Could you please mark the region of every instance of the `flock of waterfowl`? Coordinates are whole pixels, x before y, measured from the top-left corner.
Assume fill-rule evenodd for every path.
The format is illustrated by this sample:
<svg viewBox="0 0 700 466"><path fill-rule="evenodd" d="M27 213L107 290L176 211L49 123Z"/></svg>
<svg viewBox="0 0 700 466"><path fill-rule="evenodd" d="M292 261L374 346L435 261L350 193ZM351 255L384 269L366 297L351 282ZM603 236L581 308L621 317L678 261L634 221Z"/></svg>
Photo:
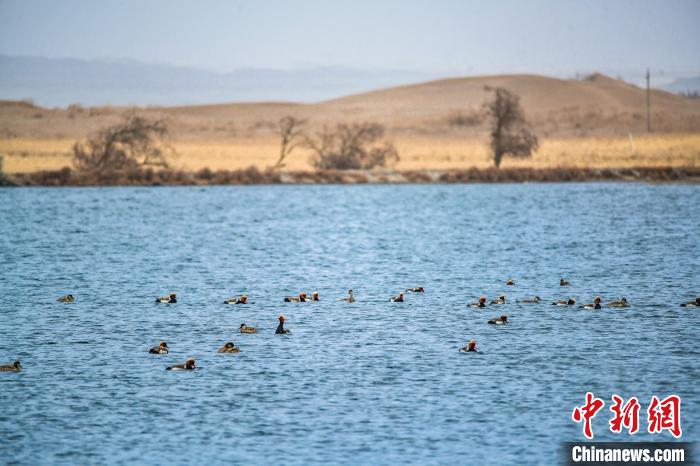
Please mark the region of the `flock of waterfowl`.
<svg viewBox="0 0 700 466"><path fill-rule="evenodd" d="M298 296L284 297L284 302L314 302L320 301L319 292L313 292L309 298L306 292L301 292ZM165 370L194 370L196 366L195 358L188 358L185 363L168 366ZM161 341L158 346L151 347L148 353L159 355L170 353L166 341ZM240 305L249 304L248 298L245 294L225 300L223 304ZM242 350L230 341L218 349L217 353L238 353ZM0 366L0 372L19 372L22 368L20 360L13 363ZM172 293L167 296L157 298L155 302L159 304L177 304L177 293ZM583 309L597 310L602 308L603 304L601 297L595 297L592 303L578 306ZM290 334L290 330L284 327L285 317L280 314L275 334L280 335ZM509 324L507 314L502 314L501 316L491 319L487 323L493 325L505 325ZM625 297L618 300L608 302L606 307L621 308L630 305ZM559 306L576 306L576 298L569 298L565 300L557 300L550 304ZM465 347L460 348L458 352L477 352L477 344L476 340L470 340ZM240 334L251 334L258 333L258 329L242 323L239 328ZM487 307L487 299L484 295L476 301L468 304L469 307L482 308ZM518 301L523 304L538 304L543 301L538 295ZM490 301L490 305L506 305L506 294L501 294L495 299ZM680 307L700 307L700 296L694 300L682 303ZM348 290L348 296L337 300L352 303L356 301L353 290ZM58 302L72 303L76 300L72 294L68 294L57 299ZM424 286L405 289L406 293L425 293ZM390 298L390 302L404 302L404 291L398 295ZM570 281L561 279L560 286L570 286ZM512 278L506 281L506 286L514 286L515 282Z"/></svg>

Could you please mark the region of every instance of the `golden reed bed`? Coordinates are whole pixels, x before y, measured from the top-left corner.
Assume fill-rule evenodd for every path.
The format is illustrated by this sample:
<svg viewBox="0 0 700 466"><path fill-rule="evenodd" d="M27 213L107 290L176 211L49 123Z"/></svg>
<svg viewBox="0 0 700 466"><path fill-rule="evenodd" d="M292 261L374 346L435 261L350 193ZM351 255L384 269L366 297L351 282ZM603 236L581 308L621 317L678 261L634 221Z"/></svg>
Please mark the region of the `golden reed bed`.
<svg viewBox="0 0 700 466"><path fill-rule="evenodd" d="M680 134L672 133L622 137L542 138L539 151L530 159L505 159L502 168L528 168L541 169L566 167L596 169L642 167L700 167L700 134ZM253 167L262 170L275 164L278 152L278 139L267 137L212 140L208 142L175 141L172 145L177 153L169 160L173 169L195 172L205 168L213 170L237 170ZM426 136L401 136L392 138L402 158L393 169L400 171L485 169L492 165L486 138L465 138ZM71 153L72 139L34 139L13 138L0 140L0 153L3 157L3 171L8 174L55 170L72 166ZM289 158L285 168L292 171L308 171L313 169L309 162L309 152L298 148Z"/></svg>

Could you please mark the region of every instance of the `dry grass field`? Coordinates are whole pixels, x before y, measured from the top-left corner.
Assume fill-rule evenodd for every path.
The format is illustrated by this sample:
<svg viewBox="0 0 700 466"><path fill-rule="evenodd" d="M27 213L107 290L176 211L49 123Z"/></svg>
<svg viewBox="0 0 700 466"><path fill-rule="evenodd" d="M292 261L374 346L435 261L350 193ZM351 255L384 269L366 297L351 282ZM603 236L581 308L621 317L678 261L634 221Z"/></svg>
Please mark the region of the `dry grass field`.
<svg viewBox="0 0 700 466"><path fill-rule="evenodd" d="M174 169L195 171L206 167L212 170L234 170L252 166L263 169L274 165L279 151L279 137L276 133L276 123L282 116L291 115L307 120L307 131L313 133L323 126L344 122L374 121L385 126L387 139L394 141L401 159L393 168L400 170L429 170L483 168L492 166L488 146L488 123L480 109L491 96L493 87L506 87L519 95L525 112L540 140L540 148L531 159L504 159L502 167L548 168L694 167L700 165L700 100L686 98L661 91L652 91L652 133L646 133L645 90L599 74L582 80L566 80L527 75L450 79L376 91L313 104L275 103L230 104L177 107L116 108L111 107L48 109L21 102L0 102L0 152L5 173L26 173L72 166L71 146L99 129L117 123L127 111L166 119L170 132L169 142L176 152L168 161ZM310 170L309 151L299 147L290 156L285 168L292 170Z"/></svg>
<svg viewBox="0 0 700 466"><path fill-rule="evenodd" d="M700 167L700 134L653 134L634 137L576 137L543 139L539 149L531 159L505 159L502 167L554 168L561 167L594 168L655 167ZM203 168L215 170L233 170L253 166L262 169L272 166L277 158L278 142L274 137L203 142L177 142L172 145L176 153L170 160L170 165L177 169L196 171ZM402 159L393 167L399 170L430 170L484 168L492 165L486 138L405 137L393 138ZM60 169L65 166L72 166L71 146L74 140L62 139L54 140L4 139L0 142L0 153L4 155L4 172L18 173ZM308 151L299 148L290 155L286 168L290 170L311 170Z"/></svg>

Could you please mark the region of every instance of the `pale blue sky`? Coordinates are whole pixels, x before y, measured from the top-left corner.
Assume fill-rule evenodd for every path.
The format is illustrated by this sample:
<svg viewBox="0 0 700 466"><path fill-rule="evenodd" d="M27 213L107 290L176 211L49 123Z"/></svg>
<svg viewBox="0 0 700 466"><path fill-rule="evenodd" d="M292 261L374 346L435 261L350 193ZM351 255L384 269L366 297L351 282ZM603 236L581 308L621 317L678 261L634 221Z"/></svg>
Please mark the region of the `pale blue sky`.
<svg viewBox="0 0 700 466"><path fill-rule="evenodd" d="M324 66L458 72L464 74L507 72L527 72L561 74L594 70L625 73L645 69L648 64L654 69L683 74L700 73L700 0L630 0L532 1L504 0L487 2L448 0L405 1L216 1L148 0L108 1L82 0L70 1L0 0L0 54L79 58L127 58L147 62L169 63L218 70L246 67L288 69Z"/></svg>

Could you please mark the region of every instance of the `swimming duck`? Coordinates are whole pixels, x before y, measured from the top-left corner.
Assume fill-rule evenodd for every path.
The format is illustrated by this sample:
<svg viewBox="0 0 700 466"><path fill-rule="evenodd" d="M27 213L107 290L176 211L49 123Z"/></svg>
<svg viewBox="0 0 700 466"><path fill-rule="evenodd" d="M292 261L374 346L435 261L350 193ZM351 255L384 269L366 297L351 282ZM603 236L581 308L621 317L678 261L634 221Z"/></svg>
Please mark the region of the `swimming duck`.
<svg viewBox="0 0 700 466"><path fill-rule="evenodd" d="M228 342L220 348L217 352L220 353L238 353L240 352L240 348L236 347L234 343L232 342Z"/></svg>
<svg viewBox="0 0 700 466"><path fill-rule="evenodd" d="M320 301L319 295L318 292L313 292L311 297L310 301Z"/></svg>
<svg viewBox="0 0 700 466"><path fill-rule="evenodd" d="M4 365L0 365L0 372L18 372L22 369L20 361L16 361L12 364Z"/></svg>
<svg viewBox="0 0 700 466"><path fill-rule="evenodd" d="M503 325L508 324L508 319L507 315L501 315L500 317L492 319L488 321L488 324L497 325Z"/></svg>
<svg viewBox="0 0 700 466"><path fill-rule="evenodd" d="M390 298L390 302L404 302L404 293L401 293L397 296L395 296Z"/></svg>
<svg viewBox="0 0 700 466"><path fill-rule="evenodd" d="M608 303L608 307L618 307L618 308L622 307L626 307L628 306L628 302L624 296L621 300L615 301Z"/></svg>
<svg viewBox="0 0 700 466"><path fill-rule="evenodd" d="M502 295L499 295L498 299L491 301L491 304L498 305L505 304L506 300L506 298L504 294L500 294Z"/></svg>
<svg viewBox="0 0 700 466"><path fill-rule="evenodd" d="M477 350L477 342L474 340L470 340L467 345L459 349L459 352L476 352Z"/></svg>
<svg viewBox="0 0 700 466"><path fill-rule="evenodd" d="M57 299L58 302L74 302L74 298L72 294L69 294L58 298Z"/></svg>
<svg viewBox="0 0 700 466"><path fill-rule="evenodd" d="M483 297L480 297L478 302L474 302L469 304L468 306L471 307L479 307L481 308L486 307L486 302L487 298L485 296L481 296Z"/></svg>
<svg viewBox="0 0 700 466"><path fill-rule="evenodd" d="M508 279L505 284L509 286L513 286L515 285L515 281L512 279Z"/></svg>
<svg viewBox="0 0 700 466"><path fill-rule="evenodd" d="M552 305L565 306L570 306L575 304L576 302L577 301L573 298L569 298L568 300L559 300L552 303Z"/></svg>
<svg viewBox="0 0 700 466"><path fill-rule="evenodd" d="M249 333L247 334L257 333L257 329L254 327L248 326L244 323L243 322L240 326L239 331L240 329L240 333Z"/></svg>
<svg viewBox="0 0 700 466"><path fill-rule="evenodd" d="M240 297L234 298L230 298L225 301L224 300L224 304L235 304L233 305L242 304L248 304L248 299L246 295L241 295Z"/></svg>
<svg viewBox="0 0 700 466"><path fill-rule="evenodd" d="M177 301L175 292L168 295L170 296L162 297L160 297L155 300L156 303L176 303Z"/></svg>
<svg viewBox="0 0 700 466"><path fill-rule="evenodd" d="M527 304L536 304L541 302L541 298L538 296L536 296L532 298L527 298L523 300L519 301L522 303Z"/></svg>
<svg viewBox="0 0 700 466"><path fill-rule="evenodd" d="M424 287L412 287L414 288L409 288L404 291L408 292L419 293L424 293Z"/></svg>
<svg viewBox="0 0 700 466"><path fill-rule="evenodd" d="M594 300L594 303L591 303L580 306L581 308L588 309L594 309L598 310L601 309L601 301L602 301L600 297L596 297Z"/></svg>
<svg viewBox="0 0 700 466"><path fill-rule="evenodd" d="M700 307L700 297L695 297L697 298L693 301L689 301L680 305L682 307Z"/></svg>
<svg viewBox="0 0 700 466"><path fill-rule="evenodd" d="M275 334L287 334L291 333L290 330L284 328L284 325L285 319L283 315L280 315L278 318L279 322L278 326L275 332Z"/></svg>
<svg viewBox="0 0 700 466"><path fill-rule="evenodd" d="M179 364L170 366L165 369L167 370L194 370L196 367L195 360L194 358L190 358L183 364Z"/></svg>
<svg viewBox="0 0 700 466"><path fill-rule="evenodd" d="M570 284L570 282L562 278L561 280L560 278L560 286L569 286Z"/></svg>
<svg viewBox="0 0 700 466"><path fill-rule="evenodd" d="M151 348L149 351L149 354L168 354L169 350L166 342L165 341L161 341L159 345Z"/></svg>
<svg viewBox="0 0 700 466"><path fill-rule="evenodd" d="M307 295L305 292L301 292L298 296L290 297L285 297L284 300L286 302L306 302L307 300Z"/></svg>
<svg viewBox="0 0 700 466"><path fill-rule="evenodd" d="M352 289L350 290L348 290L348 297L339 299L339 301L343 301L351 303L355 302L354 293Z"/></svg>

